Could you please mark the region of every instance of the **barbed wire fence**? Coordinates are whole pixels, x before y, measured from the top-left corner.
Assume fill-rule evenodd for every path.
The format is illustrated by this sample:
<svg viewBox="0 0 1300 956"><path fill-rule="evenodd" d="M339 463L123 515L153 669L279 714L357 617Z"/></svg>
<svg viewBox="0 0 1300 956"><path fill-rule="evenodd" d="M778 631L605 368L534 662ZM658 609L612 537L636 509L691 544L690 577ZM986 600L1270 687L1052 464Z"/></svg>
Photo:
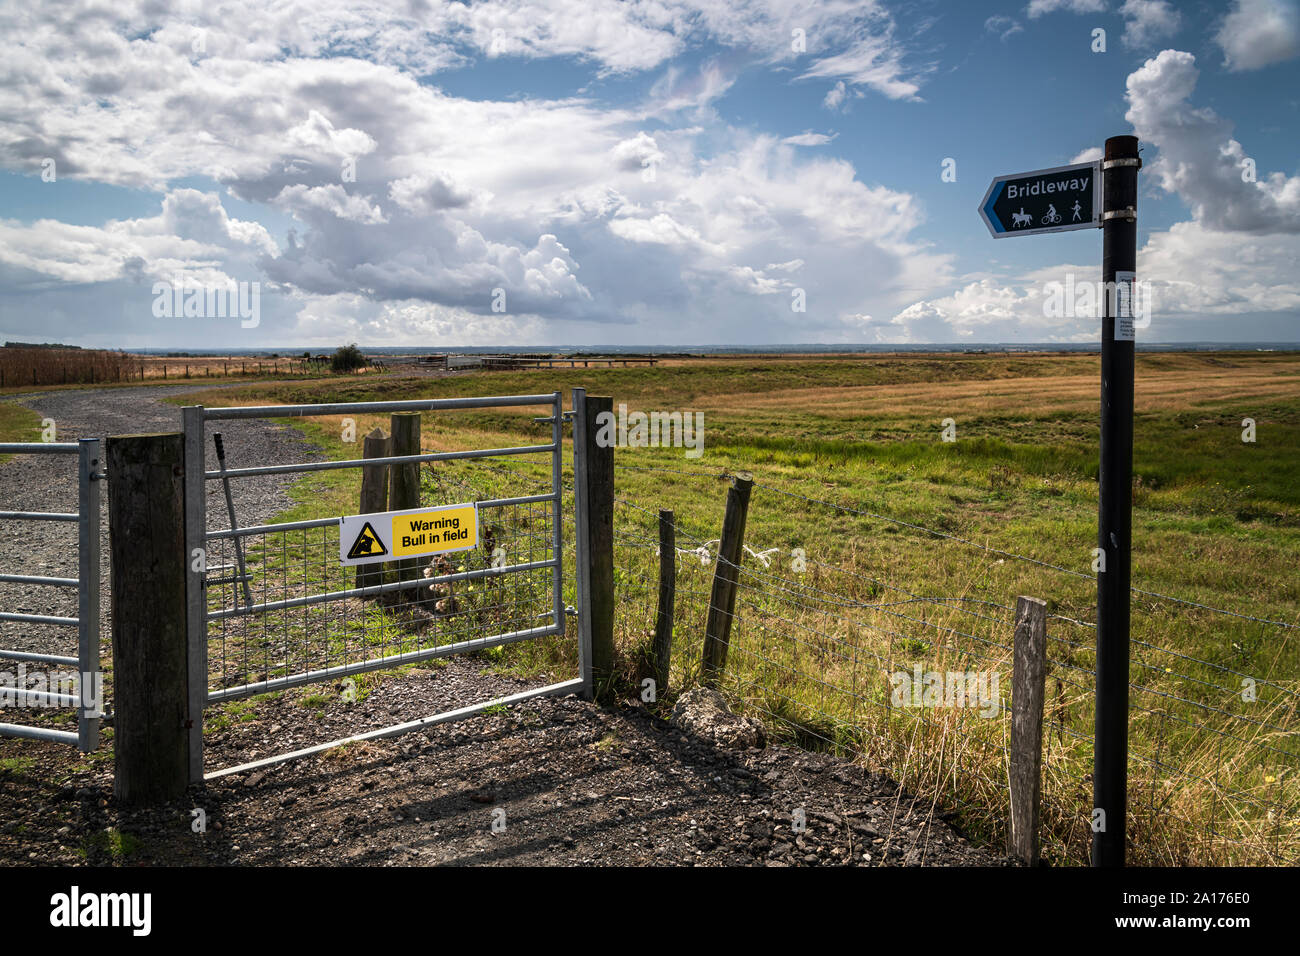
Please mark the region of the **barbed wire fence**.
<svg viewBox="0 0 1300 956"><path fill-rule="evenodd" d="M745 541L722 690L737 709L763 719L774 737L810 749L832 751L890 774L917 799L952 813L969 835L998 845L1005 839L1008 813L1009 708L1016 594L1030 594L1048 602L1048 670L1043 722L1042 842L1044 858L1057 863L1086 863L1091 839L1093 718L1095 705L1095 575L881 513L813 497L755 480L750 512L798 509L798 525L818 530L795 540L768 539L752 530ZM1300 682L1283 672L1296 625L1134 586L1129 737L1129 856L1135 864L1172 865L1293 864L1300 860ZM676 516L675 595L670 698L700 683L704 634L717 562L725 473L616 463L616 470L655 473L664 500L634 502L616 490L614 521L616 629L624 661L646 660L658 610L658 511L677 495L717 498L716 523L711 529ZM858 548L862 524L884 540L877 551L933 541L938 549L926 553L948 573L943 594L912 583L905 560L890 563ZM982 674L983 691L956 704L950 696L935 707L899 691L900 674ZM438 471L439 479L484 496L491 481L543 483L514 464L494 462ZM573 507L565 502L566 538L573 539ZM564 495L573 494L572 475L565 474ZM996 574L1019 566L1029 574Z"/></svg>
<svg viewBox="0 0 1300 956"><path fill-rule="evenodd" d="M965 828L991 841L1006 837L1009 709L982 701L930 706L898 693L901 674L983 674L989 696L1004 705L1010 696L1015 596L1026 592L1049 603L1047 700L1044 708L1042 840L1046 859L1085 863L1091 836L1093 719L1095 699L1094 575L883 514L846 506L755 480L751 511L800 508L796 527L823 529L794 541L763 540L751 531L741 560L723 689L741 709L757 715L793 744L842 753L888 771L919 797L933 797L957 812ZM1300 728L1295 716L1300 683L1281 671L1296 624L1134 587L1129 744L1129 838L1133 863L1158 864L1295 863L1300 857ZM620 635L634 644L650 639L658 595L658 508L616 496L615 543ZM697 682L718 546L717 532L690 526L678 516L672 686L679 691ZM914 541L938 543L927 555L949 573L945 595L909 587L901 566L856 551L857 537L835 523L845 518L913 533ZM715 491L729 474L616 464L621 469L664 474L663 492L699 495L702 482ZM1027 575L991 573L1008 566L1030 569ZM826 537L838 535L842 546L829 548ZM903 542L892 533L883 548Z"/></svg>

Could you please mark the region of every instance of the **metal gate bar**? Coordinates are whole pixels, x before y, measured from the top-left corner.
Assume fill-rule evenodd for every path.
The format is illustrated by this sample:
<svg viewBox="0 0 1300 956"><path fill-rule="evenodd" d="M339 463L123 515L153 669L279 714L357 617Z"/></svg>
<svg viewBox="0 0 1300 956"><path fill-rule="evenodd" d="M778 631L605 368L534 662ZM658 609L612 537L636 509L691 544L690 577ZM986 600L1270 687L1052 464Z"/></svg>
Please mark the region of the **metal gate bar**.
<svg viewBox="0 0 1300 956"><path fill-rule="evenodd" d="M581 678L478 704L404 724L205 775L203 771L202 716L205 705L450 655L564 633L567 608L563 599L563 550L562 485L564 413L562 395L556 392L547 394L384 402L218 408L191 406L183 409L186 460L186 548L194 562L187 580L187 628L189 632L190 777L196 782L318 752L345 742L393 735L480 712L489 707L541 695L584 691L585 683ZM262 603L209 610L206 586L217 583L203 577L209 543L226 540L234 543L252 536L337 527L340 519L328 518L207 531L206 481L280 474L298 474L381 465L482 459L529 454L551 454L551 491L546 494L524 495L476 501L477 509L550 504L550 557L475 570L458 571L402 581L302 594L273 601L264 600L269 589L264 582ZM249 680L245 671L242 684L209 690L208 658L209 624L350 599L550 569L552 600L548 623L402 652L401 639L391 653L324 667L307 667L296 674L260 674L261 680ZM537 420L551 423L551 443L377 458L207 470L204 428L207 420L262 419L526 406L550 405L551 416ZM312 664L310 652L302 663Z"/></svg>
<svg viewBox="0 0 1300 956"><path fill-rule="evenodd" d="M407 722L316 745L286 754L268 758L216 771L206 776L207 780L249 771L303 757L314 755L342 745L396 736L438 724L457 720L480 713L490 708L506 706L542 696L570 694L583 691L584 681L580 678L541 687Z"/></svg>
<svg viewBox="0 0 1300 956"><path fill-rule="evenodd" d="M78 522L78 578L71 578L7 573L0 575L0 582L78 589L78 612L76 617L8 612L0 612L0 620L78 628L78 650L77 657L0 649L0 659L78 667L77 694L0 687L0 696L78 707L78 730L72 732L0 722L0 735L72 744L85 753L98 748L101 704L90 691L103 688L100 667L100 478L100 439L88 438L76 442L54 443L0 443L0 454L78 455L78 511L74 513L1 511L0 520Z"/></svg>

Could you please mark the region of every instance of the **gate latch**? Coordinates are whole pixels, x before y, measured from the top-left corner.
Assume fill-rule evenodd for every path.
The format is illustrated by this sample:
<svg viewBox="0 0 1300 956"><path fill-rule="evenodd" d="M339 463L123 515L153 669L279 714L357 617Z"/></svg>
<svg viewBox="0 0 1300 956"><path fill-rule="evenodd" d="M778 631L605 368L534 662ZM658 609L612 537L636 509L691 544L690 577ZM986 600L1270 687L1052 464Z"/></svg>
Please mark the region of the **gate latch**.
<svg viewBox="0 0 1300 956"><path fill-rule="evenodd" d="M533 417L532 421L538 423L553 423L556 417L552 416ZM572 410L561 412L561 422L572 422L574 414Z"/></svg>

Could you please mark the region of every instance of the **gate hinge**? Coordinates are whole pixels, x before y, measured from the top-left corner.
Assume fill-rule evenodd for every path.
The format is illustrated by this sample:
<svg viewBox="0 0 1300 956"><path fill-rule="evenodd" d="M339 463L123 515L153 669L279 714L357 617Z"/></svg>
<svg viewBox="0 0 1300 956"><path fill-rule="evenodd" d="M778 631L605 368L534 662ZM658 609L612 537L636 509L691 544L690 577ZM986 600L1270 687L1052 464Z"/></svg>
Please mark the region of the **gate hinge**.
<svg viewBox="0 0 1300 956"><path fill-rule="evenodd" d="M570 605L565 607L564 612L566 616L573 617L578 617L578 610L573 606Z"/></svg>
<svg viewBox="0 0 1300 956"><path fill-rule="evenodd" d="M88 476L89 480L93 481L98 480L107 480L108 476L106 472L90 472Z"/></svg>

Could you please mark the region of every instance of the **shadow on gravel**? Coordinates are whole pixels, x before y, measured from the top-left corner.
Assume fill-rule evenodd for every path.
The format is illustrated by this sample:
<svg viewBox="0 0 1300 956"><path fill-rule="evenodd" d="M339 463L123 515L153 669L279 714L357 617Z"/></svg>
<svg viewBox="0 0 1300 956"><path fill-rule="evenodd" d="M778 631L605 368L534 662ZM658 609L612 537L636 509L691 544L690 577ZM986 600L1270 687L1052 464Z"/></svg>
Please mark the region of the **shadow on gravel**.
<svg viewBox="0 0 1300 956"><path fill-rule="evenodd" d="M386 740L350 745L262 770L223 777L191 790L186 801L148 810L123 810L111 796L111 762L100 758L87 768L70 756L61 772L0 770L0 864L111 865L358 865L403 866L472 865L984 865L1007 865L1007 860L971 845L940 818L885 777L828 756L780 746L734 752L703 741L634 705L607 709L571 697L537 699L509 710ZM262 748L277 739L272 723L293 712L269 700L246 736L252 747ZM234 741L226 740L226 757L241 753ZM199 810L206 826L196 831Z"/></svg>

